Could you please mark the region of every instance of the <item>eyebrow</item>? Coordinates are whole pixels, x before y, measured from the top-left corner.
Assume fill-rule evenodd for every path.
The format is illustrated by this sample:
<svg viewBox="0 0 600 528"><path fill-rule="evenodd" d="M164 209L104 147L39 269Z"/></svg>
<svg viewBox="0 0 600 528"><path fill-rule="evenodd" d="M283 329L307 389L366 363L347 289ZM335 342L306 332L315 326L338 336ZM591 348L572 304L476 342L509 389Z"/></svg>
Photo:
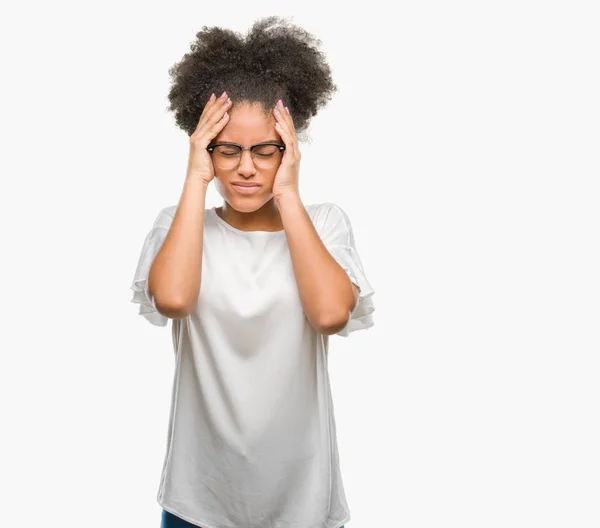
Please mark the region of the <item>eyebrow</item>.
<svg viewBox="0 0 600 528"><path fill-rule="evenodd" d="M266 143L275 143L280 144L280 141L275 139L267 139L255 144L256 145L258 145ZM214 145L227 144L231 144L239 146L241 146L241 145L232 141L220 141L213 144Z"/></svg>

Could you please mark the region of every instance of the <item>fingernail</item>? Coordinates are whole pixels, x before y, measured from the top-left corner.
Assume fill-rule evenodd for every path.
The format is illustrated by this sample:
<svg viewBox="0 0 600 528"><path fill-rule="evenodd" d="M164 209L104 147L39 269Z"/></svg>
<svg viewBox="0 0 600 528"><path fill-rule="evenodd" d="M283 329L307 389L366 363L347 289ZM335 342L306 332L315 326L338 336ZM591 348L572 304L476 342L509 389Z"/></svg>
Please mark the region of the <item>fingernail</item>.
<svg viewBox="0 0 600 528"><path fill-rule="evenodd" d="M289 109L287 106L285 108L288 114L290 114Z"/></svg>
<svg viewBox="0 0 600 528"><path fill-rule="evenodd" d="M279 107L280 105L283 109L283 104L281 99L279 99L278 101Z"/></svg>
<svg viewBox="0 0 600 528"><path fill-rule="evenodd" d="M226 91L225 91L221 94L220 98L224 99L227 94L226 95Z"/></svg>
<svg viewBox="0 0 600 528"><path fill-rule="evenodd" d="M209 101L211 101L215 100L216 97L214 93L212 93L209 99Z"/></svg>

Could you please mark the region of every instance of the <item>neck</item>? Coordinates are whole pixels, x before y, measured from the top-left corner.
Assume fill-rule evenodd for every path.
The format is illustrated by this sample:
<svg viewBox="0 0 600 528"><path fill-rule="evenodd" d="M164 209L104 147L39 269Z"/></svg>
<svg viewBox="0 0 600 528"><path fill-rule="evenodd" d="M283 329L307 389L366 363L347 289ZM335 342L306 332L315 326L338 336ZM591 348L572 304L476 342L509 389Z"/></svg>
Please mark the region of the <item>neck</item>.
<svg viewBox="0 0 600 528"><path fill-rule="evenodd" d="M222 206L216 208L217 214L225 221L234 227L241 230L248 231L278 231L283 229L283 226L280 213L275 199L272 198L260 208L251 212L241 212L231 207L228 203L224 201Z"/></svg>

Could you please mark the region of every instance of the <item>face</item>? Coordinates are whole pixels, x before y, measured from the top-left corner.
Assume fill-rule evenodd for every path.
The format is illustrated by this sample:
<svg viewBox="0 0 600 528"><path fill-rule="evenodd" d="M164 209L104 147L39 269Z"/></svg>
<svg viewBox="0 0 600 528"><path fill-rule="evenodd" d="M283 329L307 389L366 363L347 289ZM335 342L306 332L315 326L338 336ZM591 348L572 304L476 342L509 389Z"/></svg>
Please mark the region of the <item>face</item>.
<svg viewBox="0 0 600 528"><path fill-rule="evenodd" d="M225 170L215 166L215 178L214 182L218 192L229 205L240 212L253 212L260 208L273 198L272 190L275 177L280 164L268 169L260 169L256 167L249 150L243 150L239 164L235 169ZM275 127L275 118L269 113L265 114L263 107L257 104L239 103L234 104L230 111L230 120L211 143L226 142L232 142L246 147L269 141L284 144ZM255 183L260 185L257 191L250 193L243 193L231 184L237 182Z"/></svg>

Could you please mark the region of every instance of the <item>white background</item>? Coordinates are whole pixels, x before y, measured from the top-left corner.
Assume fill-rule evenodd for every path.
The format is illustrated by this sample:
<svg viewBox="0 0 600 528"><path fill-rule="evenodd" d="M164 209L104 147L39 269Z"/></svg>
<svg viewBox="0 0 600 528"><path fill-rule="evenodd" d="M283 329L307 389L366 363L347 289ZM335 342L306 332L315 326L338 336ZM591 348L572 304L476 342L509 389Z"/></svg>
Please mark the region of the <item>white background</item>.
<svg viewBox="0 0 600 528"><path fill-rule="evenodd" d="M161 510L155 501L165 448L173 362L170 328L153 327L138 315L129 289L143 240L161 207L177 203L186 172L188 140L166 109L170 67L183 56L202 25L219 25L245 32L256 18L273 14L287 16L319 37L340 91L310 125L311 143L302 144L301 192L304 203L334 201L348 212L367 276L375 290L375 327L331 340L330 368L343 476L352 517L347 528L508 528L600 527L599 142L600 136L599 19L592 2L518 2L412 2L393 5L376 0L356 7L304 2L31 2L3 8L0 31L2 61L1 106L2 322L0 384L2 408L1 526L159 527ZM221 204L213 185L206 205Z"/></svg>

